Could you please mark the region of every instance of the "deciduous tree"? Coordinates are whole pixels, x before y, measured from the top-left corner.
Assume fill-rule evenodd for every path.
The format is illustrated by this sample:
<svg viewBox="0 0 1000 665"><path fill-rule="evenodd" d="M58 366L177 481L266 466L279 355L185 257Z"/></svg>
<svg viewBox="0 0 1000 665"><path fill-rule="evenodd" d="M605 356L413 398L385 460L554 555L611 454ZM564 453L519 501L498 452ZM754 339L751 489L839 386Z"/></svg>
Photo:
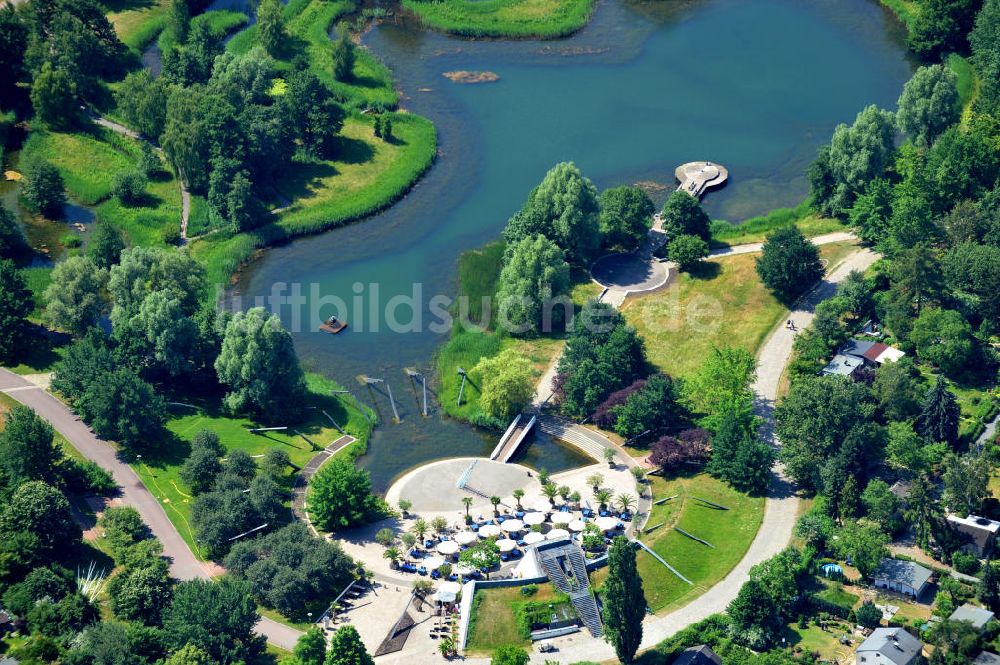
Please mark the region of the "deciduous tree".
<svg viewBox="0 0 1000 665"><path fill-rule="evenodd" d="M628 251L639 247L645 240L650 227L655 207L645 191L635 186L626 185L605 190L600 194L599 201L600 212L599 223L604 245L610 248L618 248Z"/></svg>
<svg viewBox="0 0 1000 665"><path fill-rule="evenodd" d="M355 628L349 624L338 628L331 639L329 651L324 665L375 665L372 657L368 654L362 641Z"/></svg>
<svg viewBox="0 0 1000 665"><path fill-rule="evenodd" d="M284 330L277 316L269 316L264 308L257 307L237 314L228 322L223 339L221 352L214 363L220 381L230 389L224 399L227 408L237 412L248 411L264 418L294 418L300 413L305 393L305 380L289 334Z"/></svg>
<svg viewBox="0 0 1000 665"><path fill-rule="evenodd" d="M350 460L338 458L325 465L314 477L310 485L309 504L312 517L319 527L329 531L341 529L367 522L379 513L379 504L372 491L369 473L362 469L357 469Z"/></svg>
<svg viewBox="0 0 1000 665"><path fill-rule="evenodd" d="M31 293L22 274L10 259L0 259L0 359L10 359L12 354L24 343L28 324L27 318L33 309L33 301Z"/></svg>
<svg viewBox="0 0 1000 665"><path fill-rule="evenodd" d="M107 272L93 263L91 259L85 256L71 256L56 265L52 273L52 282L46 289L44 297L46 303L45 318L54 326L80 334L95 324L105 308L106 304L102 293L107 277Z"/></svg>
<svg viewBox="0 0 1000 665"><path fill-rule="evenodd" d="M534 391L534 381L530 361L512 347L495 356L482 358L470 373L480 383L480 406L485 414L491 418L504 422L508 421L521 411L530 400Z"/></svg>
<svg viewBox="0 0 1000 665"><path fill-rule="evenodd" d="M756 270L762 281L783 302L790 303L820 280L824 273L817 247L806 239L797 227L791 226L774 232L768 235L764 243L761 256L757 259Z"/></svg>
<svg viewBox="0 0 1000 665"><path fill-rule="evenodd" d="M569 267L564 258L563 252L554 242L539 234L522 238L509 248L498 281L497 300L501 324L507 328L507 332L517 335L534 334L552 332L563 324L567 306L572 312L572 306L567 294L569 289Z"/></svg>
<svg viewBox="0 0 1000 665"><path fill-rule="evenodd" d="M662 212L663 222L663 231L669 238L674 239L684 235L692 235L697 236L706 242L710 240L710 220L708 216L702 209L698 200L683 190L676 190L669 195Z"/></svg>
<svg viewBox="0 0 1000 665"><path fill-rule="evenodd" d="M898 102L897 123L900 130L910 135L916 145L927 148L946 129L958 120L960 111L957 87L957 76L948 66L937 64L919 68L905 85Z"/></svg>
<svg viewBox="0 0 1000 665"><path fill-rule="evenodd" d="M66 200L64 181L58 170L51 163L39 158L27 159L23 167L24 178L21 190L21 195L31 208L52 219L61 218Z"/></svg>

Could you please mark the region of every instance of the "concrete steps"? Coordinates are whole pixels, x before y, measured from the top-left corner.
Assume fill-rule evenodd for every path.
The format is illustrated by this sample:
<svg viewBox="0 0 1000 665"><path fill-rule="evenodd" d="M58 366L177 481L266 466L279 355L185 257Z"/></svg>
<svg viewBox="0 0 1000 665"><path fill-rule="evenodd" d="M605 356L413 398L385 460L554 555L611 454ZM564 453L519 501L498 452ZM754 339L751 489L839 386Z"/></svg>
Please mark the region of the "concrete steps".
<svg viewBox="0 0 1000 665"><path fill-rule="evenodd" d="M590 432L584 427L563 419L552 416L541 416L538 422L542 431L551 436L562 440L576 447L596 460L602 461L606 446L600 440L599 436Z"/></svg>

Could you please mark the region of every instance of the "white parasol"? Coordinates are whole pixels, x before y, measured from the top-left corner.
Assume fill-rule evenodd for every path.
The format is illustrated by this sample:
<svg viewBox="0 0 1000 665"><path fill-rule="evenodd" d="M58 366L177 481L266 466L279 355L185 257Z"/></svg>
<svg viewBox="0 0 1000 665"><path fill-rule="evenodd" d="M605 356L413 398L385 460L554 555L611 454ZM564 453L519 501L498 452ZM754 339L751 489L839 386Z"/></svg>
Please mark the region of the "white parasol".
<svg viewBox="0 0 1000 665"><path fill-rule="evenodd" d="M531 532L527 534L523 539L526 544L536 544L545 540L545 536L539 532Z"/></svg>
<svg viewBox="0 0 1000 665"><path fill-rule="evenodd" d="M595 521L596 526L602 531L607 532L615 529L618 523L618 519L608 516L603 517L598 517Z"/></svg>
<svg viewBox="0 0 1000 665"><path fill-rule="evenodd" d="M569 532L565 529L558 528L552 530L546 534L546 540L556 540L560 539L569 538Z"/></svg>
<svg viewBox="0 0 1000 665"><path fill-rule="evenodd" d="M546 518L546 514L542 512L532 512L525 515L522 521L527 525L531 526L536 525L542 524Z"/></svg>
<svg viewBox="0 0 1000 665"><path fill-rule="evenodd" d="M575 518L574 514L569 512L554 512L550 517L551 522L554 524L567 524L573 521Z"/></svg>
<svg viewBox="0 0 1000 665"><path fill-rule="evenodd" d="M492 524L488 524L481 527L478 532L479 537L483 538L496 537L501 534L501 529L499 526Z"/></svg>
<svg viewBox="0 0 1000 665"><path fill-rule="evenodd" d="M550 501L545 498L541 498L534 502L531 507L534 510L540 512L547 512L552 509L552 505Z"/></svg>
<svg viewBox="0 0 1000 665"><path fill-rule="evenodd" d="M576 519L568 523L567 528L572 531L577 532L581 532L585 529L586 523L580 519Z"/></svg>
<svg viewBox="0 0 1000 665"><path fill-rule="evenodd" d="M462 531L457 533L453 537L454 540L461 545L468 545L478 540L478 536L475 532L469 531Z"/></svg>
<svg viewBox="0 0 1000 665"><path fill-rule="evenodd" d="M454 602L461 591L462 585L457 582L443 582L434 595L434 600L447 603Z"/></svg>
<svg viewBox="0 0 1000 665"><path fill-rule="evenodd" d="M447 562L443 558L435 556L431 556L422 560L421 565L425 566L429 570L435 570L439 568Z"/></svg>
<svg viewBox="0 0 1000 665"><path fill-rule="evenodd" d="M438 553L446 555L452 555L458 552L460 548L457 542L451 540L447 541L443 541L437 545L436 550Z"/></svg>
<svg viewBox="0 0 1000 665"><path fill-rule="evenodd" d="M507 519L500 525L502 530L508 533L516 533L521 531L524 529L524 525L522 521L517 519Z"/></svg>
<svg viewBox="0 0 1000 665"><path fill-rule="evenodd" d="M509 552L516 548L516 542L511 539L501 539L496 542L500 552Z"/></svg>

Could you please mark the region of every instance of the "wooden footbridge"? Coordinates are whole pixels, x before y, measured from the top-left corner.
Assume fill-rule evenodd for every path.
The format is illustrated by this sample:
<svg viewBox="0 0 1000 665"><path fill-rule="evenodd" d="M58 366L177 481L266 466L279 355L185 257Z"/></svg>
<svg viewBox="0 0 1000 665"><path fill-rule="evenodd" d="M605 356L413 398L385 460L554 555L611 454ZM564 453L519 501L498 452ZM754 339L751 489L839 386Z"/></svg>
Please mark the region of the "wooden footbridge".
<svg viewBox="0 0 1000 665"><path fill-rule="evenodd" d="M675 168L675 177L679 182L678 191L684 191L696 198L700 198L708 189L720 186L725 183L728 178L728 170L722 166L708 161L697 161L683 164Z"/></svg>
<svg viewBox="0 0 1000 665"><path fill-rule="evenodd" d="M511 460L527 437L537 420L537 415L532 415L526 420L526 414L519 414L511 423L501 438L491 454L490 459L506 463Z"/></svg>

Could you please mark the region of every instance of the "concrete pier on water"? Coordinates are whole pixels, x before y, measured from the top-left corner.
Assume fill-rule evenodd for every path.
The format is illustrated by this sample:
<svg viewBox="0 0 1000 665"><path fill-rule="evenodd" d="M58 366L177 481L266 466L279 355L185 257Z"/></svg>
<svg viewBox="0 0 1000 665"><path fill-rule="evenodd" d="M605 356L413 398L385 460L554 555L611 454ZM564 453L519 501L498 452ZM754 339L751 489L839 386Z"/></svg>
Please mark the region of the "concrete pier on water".
<svg viewBox="0 0 1000 665"><path fill-rule="evenodd" d="M684 191L696 198L700 198L709 189L723 185L728 180L728 171L724 166L706 161L696 161L680 165L675 170L675 176L679 183L678 191Z"/></svg>

